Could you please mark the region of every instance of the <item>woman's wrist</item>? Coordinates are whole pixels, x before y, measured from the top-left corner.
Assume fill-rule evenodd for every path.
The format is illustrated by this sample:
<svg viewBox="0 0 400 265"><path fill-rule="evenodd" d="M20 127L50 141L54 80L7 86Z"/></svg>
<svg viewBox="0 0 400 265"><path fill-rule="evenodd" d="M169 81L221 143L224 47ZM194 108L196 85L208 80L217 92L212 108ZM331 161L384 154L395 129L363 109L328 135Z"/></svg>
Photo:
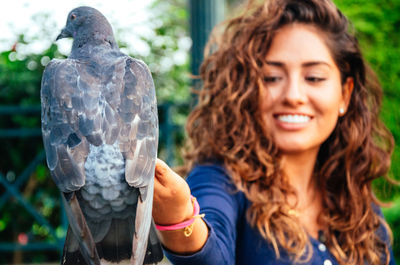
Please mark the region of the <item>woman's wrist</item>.
<svg viewBox="0 0 400 265"><path fill-rule="evenodd" d="M188 211L186 211L185 218L175 219L176 220L183 220L180 222L161 224L155 220L159 238L164 246L171 251L180 254L191 254L200 250L206 242L208 235L208 227L202 219L203 215L199 215L200 207L195 197L192 196L187 207Z"/></svg>
<svg viewBox="0 0 400 265"><path fill-rule="evenodd" d="M189 220L193 215L193 210L194 210L193 206L190 195L189 198L185 204L184 205L183 203L181 207L175 207L175 210L170 210L172 211L167 214L169 215L163 215L161 219L158 215L157 217L159 218L154 218L154 222L158 225L163 225L163 226L167 225L171 225L183 222Z"/></svg>
<svg viewBox="0 0 400 265"><path fill-rule="evenodd" d="M195 218L193 225L193 230L191 236L186 236L182 230L166 231L161 231L157 230L157 233L162 244L168 250L177 254L184 255L189 255L200 251L206 242L208 237L208 228L206 224L202 218Z"/></svg>
<svg viewBox="0 0 400 265"><path fill-rule="evenodd" d="M156 228L160 231L168 231L183 230L184 236L188 237L192 234L194 226L195 219L204 217L204 213L200 215L200 208L199 204L194 196L191 195L191 203L193 210L192 216L188 219L184 221L177 223L168 225L164 225L156 224Z"/></svg>

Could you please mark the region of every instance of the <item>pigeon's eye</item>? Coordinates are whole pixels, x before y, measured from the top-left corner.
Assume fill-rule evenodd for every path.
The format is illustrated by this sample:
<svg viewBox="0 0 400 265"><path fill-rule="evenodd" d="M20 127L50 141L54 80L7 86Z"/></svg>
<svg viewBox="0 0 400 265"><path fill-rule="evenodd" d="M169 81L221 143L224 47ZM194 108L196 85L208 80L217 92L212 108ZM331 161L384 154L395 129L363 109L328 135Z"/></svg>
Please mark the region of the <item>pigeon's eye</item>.
<svg viewBox="0 0 400 265"><path fill-rule="evenodd" d="M70 19L73 20L77 17L76 16L75 14L71 14Z"/></svg>

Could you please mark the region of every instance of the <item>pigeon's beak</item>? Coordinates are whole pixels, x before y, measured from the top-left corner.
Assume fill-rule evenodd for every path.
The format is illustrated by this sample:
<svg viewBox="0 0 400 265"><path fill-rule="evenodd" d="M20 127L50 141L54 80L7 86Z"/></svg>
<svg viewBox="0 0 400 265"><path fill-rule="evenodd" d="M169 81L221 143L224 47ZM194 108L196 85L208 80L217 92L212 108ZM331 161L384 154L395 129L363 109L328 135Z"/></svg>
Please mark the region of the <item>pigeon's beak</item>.
<svg viewBox="0 0 400 265"><path fill-rule="evenodd" d="M70 31L68 30L66 29L68 28L63 28L60 34L57 36L56 41L60 39L65 38L72 37L72 35Z"/></svg>

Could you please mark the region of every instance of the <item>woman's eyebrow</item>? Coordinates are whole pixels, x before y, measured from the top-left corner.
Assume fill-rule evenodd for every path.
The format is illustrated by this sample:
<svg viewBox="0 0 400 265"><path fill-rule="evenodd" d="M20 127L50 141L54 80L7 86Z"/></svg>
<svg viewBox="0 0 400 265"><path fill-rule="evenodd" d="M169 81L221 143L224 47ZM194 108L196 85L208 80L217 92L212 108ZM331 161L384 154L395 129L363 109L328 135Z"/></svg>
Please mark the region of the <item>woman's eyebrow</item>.
<svg viewBox="0 0 400 265"><path fill-rule="evenodd" d="M303 67L310 67L320 65L325 65L331 68L331 65L329 63L322 61L308 61L310 62L305 62L300 65ZM266 64L272 66L280 67L284 67L285 65L285 63L278 61L266 61Z"/></svg>
<svg viewBox="0 0 400 265"><path fill-rule="evenodd" d="M284 66L284 63L276 61L266 61L266 64L269 65L273 66L282 67Z"/></svg>
<svg viewBox="0 0 400 265"><path fill-rule="evenodd" d="M329 67L330 69L331 67L332 66L328 63L323 61L312 61L310 62L306 62L301 65L304 67L310 67L320 65L324 65Z"/></svg>

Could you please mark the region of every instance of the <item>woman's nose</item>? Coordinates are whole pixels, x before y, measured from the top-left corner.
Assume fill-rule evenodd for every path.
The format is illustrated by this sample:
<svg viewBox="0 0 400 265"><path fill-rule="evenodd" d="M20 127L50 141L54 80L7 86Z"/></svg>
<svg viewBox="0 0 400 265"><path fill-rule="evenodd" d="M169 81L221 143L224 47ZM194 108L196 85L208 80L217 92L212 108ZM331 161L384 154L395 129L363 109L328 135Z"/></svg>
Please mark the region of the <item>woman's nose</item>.
<svg viewBox="0 0 400 265"><path fill-rule="evenodd" d="M288 80L289 81L286 86L286 89L284 89L284 103L285 103L292 106L300 105L305 103L307 99L305 91L305 87L300 78L298 77L293 77Z"/></svg>

